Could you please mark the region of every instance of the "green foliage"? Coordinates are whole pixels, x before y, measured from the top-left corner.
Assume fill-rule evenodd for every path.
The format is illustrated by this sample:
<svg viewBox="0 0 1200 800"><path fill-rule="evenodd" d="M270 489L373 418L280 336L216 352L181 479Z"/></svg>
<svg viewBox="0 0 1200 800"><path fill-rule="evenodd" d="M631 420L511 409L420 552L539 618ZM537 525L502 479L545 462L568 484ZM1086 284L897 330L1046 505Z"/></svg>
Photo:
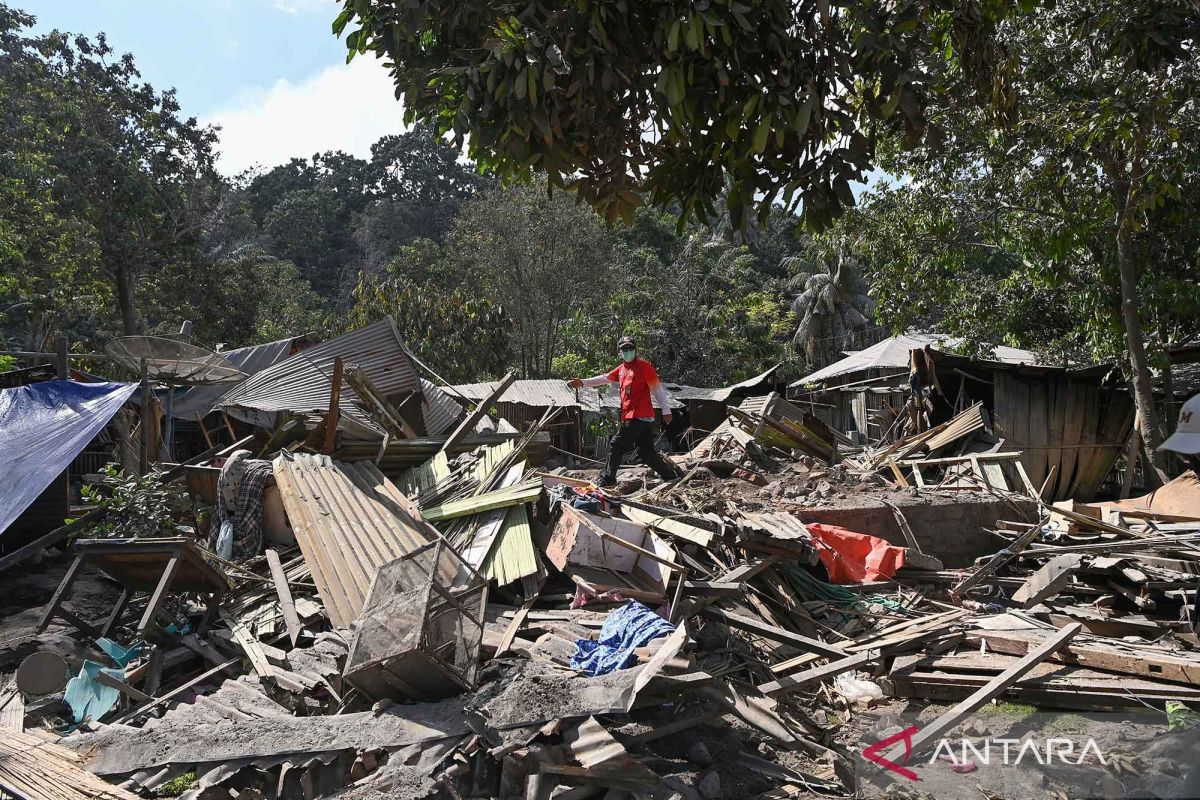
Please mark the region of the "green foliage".
<svg viewBox="0 0 1200 800"><path fill-rule="evenodd" d="M845 220L847 229L860 237L881 321L896 329L934 326L971 340L1016 345L1082 361L1126 356L1130 331L1123 314L1119 256L1114 221L1130 199L1129 231L1137 272L1132 298L1151 345L1200 336L1199 242L1193 215L1200 174L1197 102L1200 98L1200 63L1194 46L1200 33L1200 11L1171 2L1112 5L1098 13L1092 3L1066 2L1006 21L1001 29L1018 66L1008 78L1021 98L1019 124L1011 131L993 128L977 110L945 98L931 112L945 134L936 147L912 150L893 147L884 165L913 180L870 196L863 212ZM1134 186L1131 169L1141 173Z"/></svg>
<svg viewBox="0 0 1200 800"><path fill-rule="evenodd" d="M801 202L806 223L823 226L854 201L850 186L870 166L875 132L892 129L916 141L927 129L923 108L930 92L956 90L981 98L1003 113L1014 101L1003 85L1004 52L993 41L994 22L1019 3L989 0L964 5L953 0L825 3L818 0L739 0L640 2L625 0L582 0L578 3L513 5L485 0L399 4L377 0L345 0L332 30L345 38L349 58L369 51L388 62L409 122L423 122L467 145L473 159L506 179L527 179L532 169L546 172L552 186L569 187L611 221L630 218L645 194L662 207L678 204L686 217L712 218L716 199L723 194L735 229L754 211L763 222L779 200L792 209ZM928 70L945 62L954 65L950 85L931 82Z"/></svg>
<svg viewBox="0 0 1200 800"><path fill-rule="evenodd" d="M0 126L17 149L0 174L2 198L0 231L33 234L30 241L21 236L17 249L25 262L23 282L2 288L33 299L35 313L49 303L57 309L67 306L77 278L81 279L80 295L93 305L115 298L123 332L134 333L139 329L138 277L193 255L204 218L215 202L219 185L213 166L216 132L182 116L173 92L158 92L141 80L131 56L116 56L102 34L93 40L61 33L28 34L34 19L0 4ZM14 197L11 181L15 178L27 184L24 197ZM37 278L31 277L43 268L40 257L47 257L52 269ZM14 248L4 247L8 258Z"/></svg>
<svg viewBox="0 0 1200 800"><path fill-rule="evenodd" d="M193 770L177 776L159 786L155 793L155 797L166 798L177 797L181 795L190 788L197 780L197 772Z"/></svg>
<svg viewBox="0 0 1200 800"><path fill-rule="evenodd" d="M84 485L82 495L85 502L93 504L108 511L103 519L89 527L89 534L96 537L113 538L129 538L180 535L191 530L178 522L191 510L191 502L185 489L176 484L163 484L161 471L152 471L144 476L130 476L120 471L114 463L101 468L99 483Z"/></svg>
<svg viewBox="0 0 1200 800"><path fill-rule="evenodd" d="M544 182L527 186L484 192L466 204L447 239L447 271L465 290L499 305L512 323L515 363L523 377L545 377L551 373L554 358L565 345L565 327L577 314L592 315L608 294L618 269L616 241L592 210L577 205L563 192L548 192Z"/></svg>
<svg viewBox="0 0 1200 800"><path fill-rule="evenodd" d="M400 247L423 237L441 242L463 202L488 183L454 149L437 139L427 127L419 126L404 134L385 136L373 145L369 161L340 152L328 152L305 159L294 158L261 174L248 176L228 196L208 237L211 250L223 252L234 251L250 244L277 258L295 263L302 277L323 297L340 301L347 299L361 269L374 273L382 271Z"/></svg>
<svg viewBox="0 0 1200 800"><path fill-rule="evenodd" d="M856 252L858 244L842 236L827 236L817 241L805 240L802 255L783 257L780 266L791 274L787 284L793 296L791 307L797 321L792 343L804 354L808 367L817 369L837 360L843 350L860 349L879 340L878 327L874 323L874 309Z"/></svg>
<svg viewBox="0 0 1200 800"><path fill-rule="evenodd" d="M354 304L349 315L348 327L355 328L391 314L402 338L421 360L447 380L467 382L485 376L502 374L510 363L512 323L500 307L486 298L469 296L435 277L443 263L441 249L430 240L419 240L412 245L403 247L382 275L362 273L353 294Z"/></svg>

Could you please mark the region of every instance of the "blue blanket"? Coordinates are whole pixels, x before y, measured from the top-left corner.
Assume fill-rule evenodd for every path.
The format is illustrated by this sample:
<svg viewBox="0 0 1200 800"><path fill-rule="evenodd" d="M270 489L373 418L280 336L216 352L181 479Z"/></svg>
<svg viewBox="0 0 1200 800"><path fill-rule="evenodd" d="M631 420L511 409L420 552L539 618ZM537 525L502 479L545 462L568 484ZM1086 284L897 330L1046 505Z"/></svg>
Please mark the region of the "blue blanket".
<svg viewBox="0 0 1200 800"><path fill-rule="evenodd" d="M571 661L571 666L582 670L591 676L606 674L630 666L635 659L633 651L656 638L670 635L675 630L674 626L640 603L633 601L611 612L603 624L598 641L583 639L577 640L577 650Z"/></svg>

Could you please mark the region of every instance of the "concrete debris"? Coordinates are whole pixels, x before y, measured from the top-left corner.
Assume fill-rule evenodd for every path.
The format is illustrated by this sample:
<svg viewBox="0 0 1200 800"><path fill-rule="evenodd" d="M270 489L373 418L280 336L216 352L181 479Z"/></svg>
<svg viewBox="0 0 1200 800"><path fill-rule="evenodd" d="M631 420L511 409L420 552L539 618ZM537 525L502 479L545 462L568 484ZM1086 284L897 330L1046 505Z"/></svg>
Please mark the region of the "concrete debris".
<svg viewBox="0 0 1200 800"><path fill-rule="evenodd" d="M714 429L671 457L680 476L667 482L643 466L622 467L615 488L600 488L598 471L544 464L553 406L516 428L488 415L495 387L430 431L416 372L396 377L355 362L346 351L347 386L311 383L330 397L188 465L194 493L238 447L271 461L282 502L277 534L233 562L210 553L195 511L177 539L112 539L69 547L8 582L0 647L0 790L23 797L117 798L172 790L183 798L521 798L905 796L871 753L901 765L904 747L934 749L944 736L1002 736L1012 728L999 713L977 719L986 704L1010 702L1076 711L1155 709L1157 717L1116 729L1179 744L1189 723L1179 710L1200 709L1200 642L1197 638L1200 520L1194 474L1156 496L1106 503L1048 502L1074 481L1094 495L1097 459L1074 454L1075 478L1051 477L1069 448L1032 458L997 433L990 401L963 388L952 407L937 396L936 362L926 360L904 408L870 408L874 421L892 420L877 438L845 434L803 401L789 402L765 377L723 397ZM570 665L632 611L655 623L656 635L637 638L595 677ZM1145 764L1120 776L1129 793L1187 770L1166 743L1138 749ZM60 678L101 669L107 700L74 720ZM967 771L921 756L903 767L949 797ZM1058 780L1062 796L1086 796L1100 776L1083 767ZM385 442L356 439L338 414L356 414L389 432ZM41 681L12 675L29 655L55 672ZM285 404L288 386L276 380L269 398ZM983 763L968 779L981 784L995 777ZM1032 427L1017 440L1038 447Z"/></svg>

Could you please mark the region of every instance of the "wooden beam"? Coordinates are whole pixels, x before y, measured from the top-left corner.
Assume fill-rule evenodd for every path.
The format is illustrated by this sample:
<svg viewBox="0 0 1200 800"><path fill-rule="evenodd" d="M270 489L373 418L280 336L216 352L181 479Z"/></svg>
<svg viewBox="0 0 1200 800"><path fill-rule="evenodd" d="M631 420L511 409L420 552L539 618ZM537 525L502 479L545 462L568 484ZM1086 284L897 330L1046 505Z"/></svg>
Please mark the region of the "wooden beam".
<svg viewBox="0 0 1200 800"><path fill-rule="evenodd" d="M776 626L766 624L747 616L708 606L703 612L707 616L730 627L742 630L782 644L786 644L810 652L837 659L843 659L847 657L846 651L818 640L796 634Z"/></svg>
<svg viewBox="0 0 1200 800"><path fill-rule="evenodd" d="M333 452L336 439L336 433L340 416L340 405L341 389L344 365L340 355L334 361L329 408L325 420L324 440L322 445L321 452L327 455Z"/></svg>
<svg viewBox="0 0 1200 800"><path fill-rule="evenodd" d="M164 695L116 720L112 724L125 724L141 716L148 711L155 707L171 700L187 691L215 674L239 663L240 659L235 657L197 676Z"/></svg>
<svg viewBox="0 0 1200 800"><path fill-rule="evenodd" d="M279 601L282 613L291 643L294 648L302 630L288 582L277 552L273 549L268 548L265 552L266 557Z"/></svg>
<svg viewBox="0 0 1200 800"><path fill-rule="evenodd" d="M148 702L153 700L153 697L133 687L121 680L101 670L96 673L95 680L102 685L112 688L138 702Z"/></svg>
<svg viewBox="0 0 1200 800"><path fill-rule="evenodd" d="M1058 593L1068 584L1074 571L1079 567L1083 557L1078 554L1063 554L1052 558L1022 584L1012 596L1014 602L1028 608Z"/></svg>
<svg viewBox="0 0 1200 800"><path fill-rule="evenodd" d="M497 387L489 396L479 403L473 411L468 414L449 436L441 448L441 452L448 452L473 430L475 426L488 410L504 393L516 379L515 373L508 372L500 381Z"/></svg>
<svg viewBox="0 0 1200 800"><path fill-rule="evenodd" d="M1082 626L1077 623L1063 628L1030 653L928 725L921 728L910 742L911 755L916 755L987 703L1001 694L1070 640L1080 631ZM902 752L905 744L901 743L891 751L897 753Z"/></svg>
<svg viewBox="0 0 1200 800"><path fill-rule="evenodd" d="M759 685L757 689L764 694L773 696L797 690L809 684L853 670L864 665L873 658L873 653L869 651L864 651L842 659L833 661L778 680Z"/></svg>

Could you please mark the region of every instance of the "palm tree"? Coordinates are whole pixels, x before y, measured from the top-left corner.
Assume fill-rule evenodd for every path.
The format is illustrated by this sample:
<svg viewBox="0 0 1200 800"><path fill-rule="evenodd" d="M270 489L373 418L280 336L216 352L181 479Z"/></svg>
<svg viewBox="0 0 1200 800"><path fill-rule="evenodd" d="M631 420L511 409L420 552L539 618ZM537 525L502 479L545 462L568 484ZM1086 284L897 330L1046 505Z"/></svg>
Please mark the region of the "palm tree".
<svg viewBox="0 0 1200 800"><path fill-rule="evenodd" d="M781 267L789 273L788 289L793 296L791 307L798 321L792 344L804 354L810 368L819 368L835 361L843 350L866 347L879 339L879 328L874 322L872 300L858 260L853 254L854 243L842 237L819 243L806 236L803 254L788 256L781 260Z"/></svg>

